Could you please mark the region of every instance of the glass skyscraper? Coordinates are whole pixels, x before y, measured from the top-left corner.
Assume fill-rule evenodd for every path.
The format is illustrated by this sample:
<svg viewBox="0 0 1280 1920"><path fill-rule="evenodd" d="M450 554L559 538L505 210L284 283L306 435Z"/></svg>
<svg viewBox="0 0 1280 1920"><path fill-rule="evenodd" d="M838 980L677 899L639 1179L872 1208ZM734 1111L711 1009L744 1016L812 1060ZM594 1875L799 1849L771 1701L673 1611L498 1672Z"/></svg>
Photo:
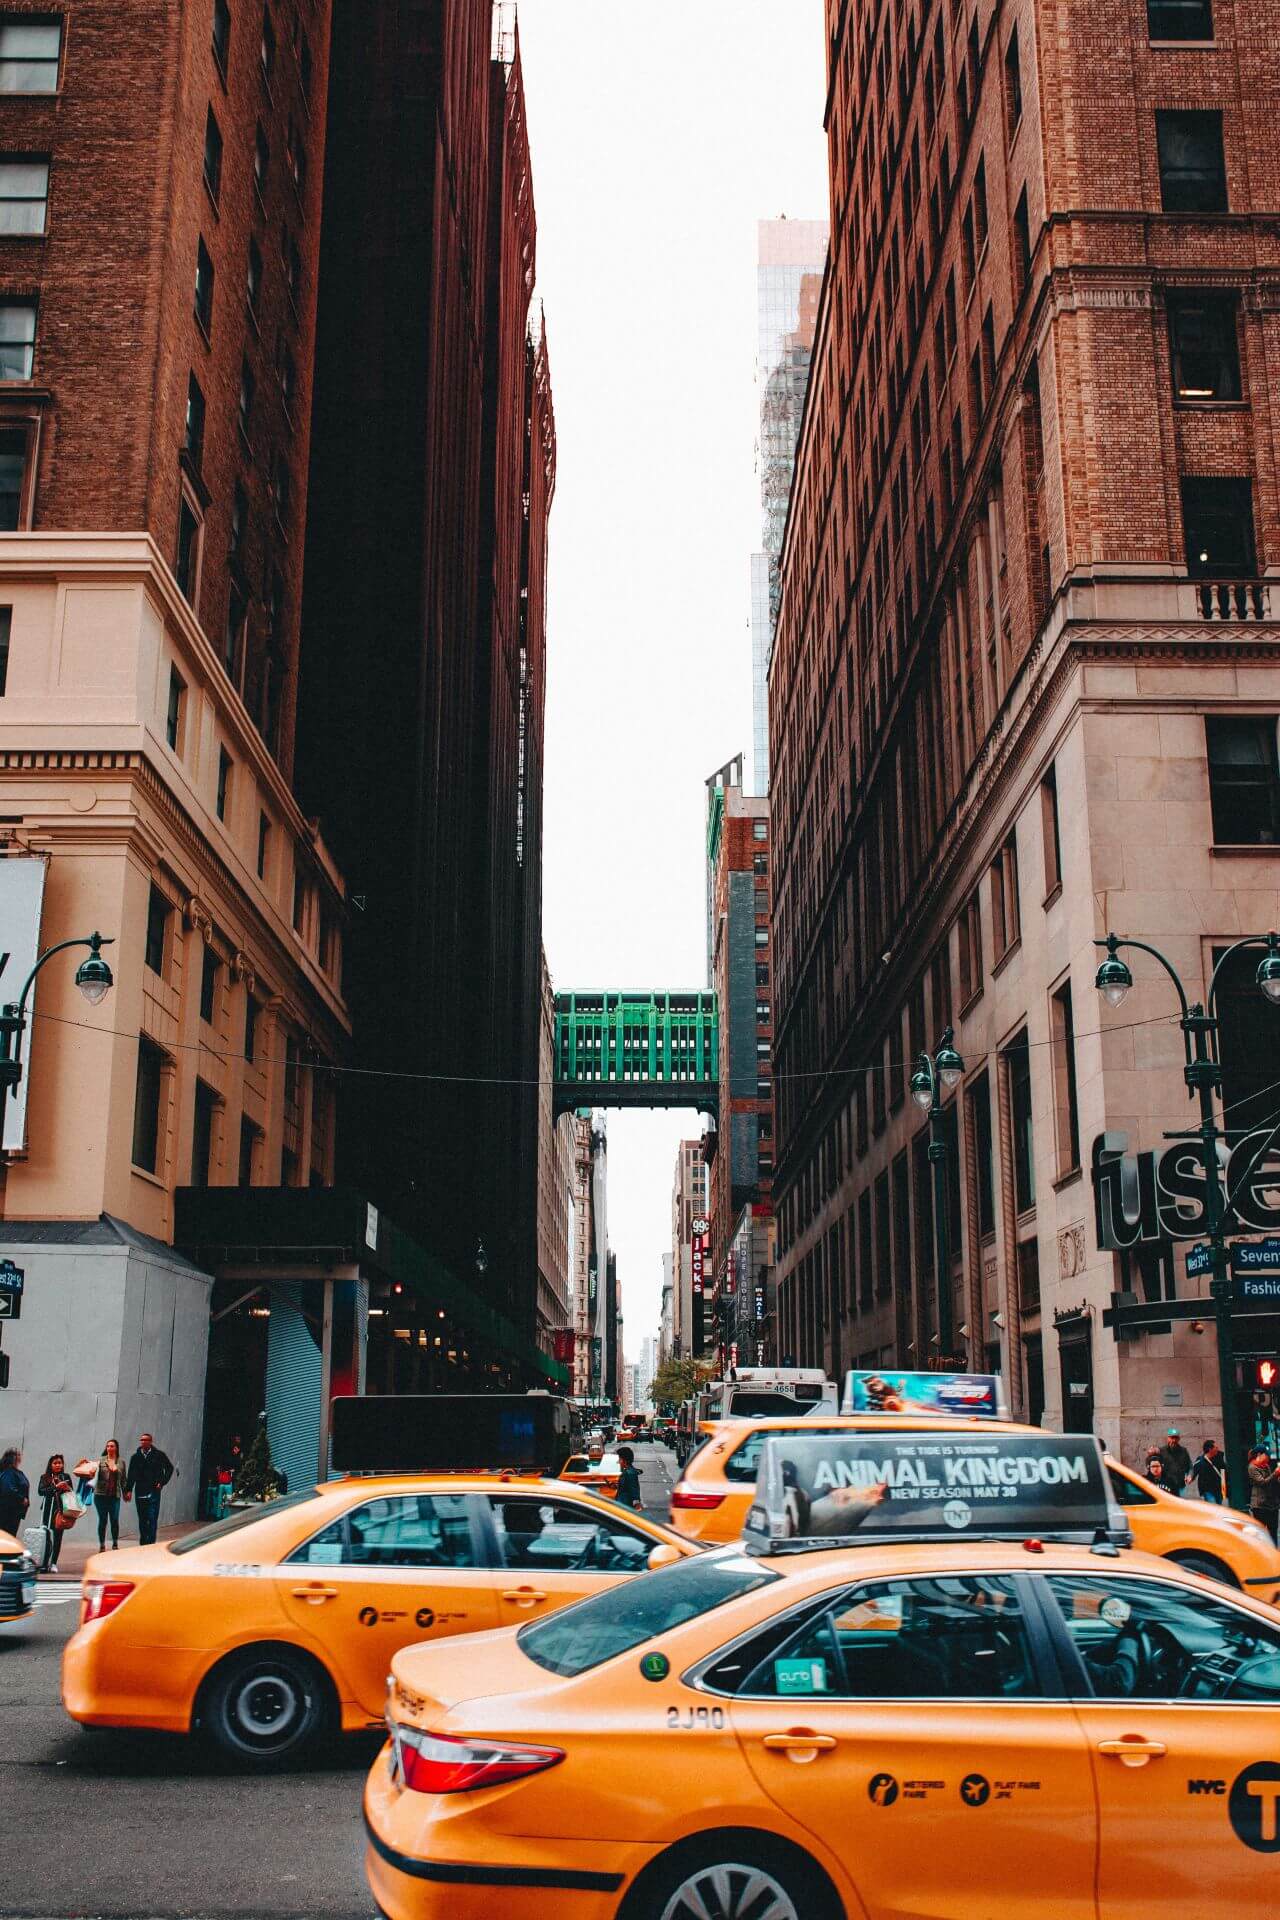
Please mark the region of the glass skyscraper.
<svg viewBox="0 0 1280 1920"><path fill-rule="evenodd" d="M778 603L779 563L796 448L807 386L828 241L828 222L782 219L758 222L757 377L760 400L759 470L762 513L762 550L751 559L751 622L753 678L753 784L758 795L768 791L767 675Z"/></svg>

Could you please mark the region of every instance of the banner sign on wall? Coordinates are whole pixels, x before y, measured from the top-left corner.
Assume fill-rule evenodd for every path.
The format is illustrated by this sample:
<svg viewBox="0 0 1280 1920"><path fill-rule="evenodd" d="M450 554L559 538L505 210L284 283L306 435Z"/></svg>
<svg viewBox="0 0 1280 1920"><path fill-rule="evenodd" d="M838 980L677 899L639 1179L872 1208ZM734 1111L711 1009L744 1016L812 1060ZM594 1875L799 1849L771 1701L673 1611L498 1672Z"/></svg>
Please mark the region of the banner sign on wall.
<svg viewBox="0 0 1280 1920"><path fill-rule="evenodd" d="M0 1004L15 1002L38 957L43 893L48 862L41 858L19 856L0 859L0 952L9 956L0 980ZM4 1103L3 1146L6 1151L22 1151L26 1144L27 1095L32 1065L39 1045L34 1017L37 988L33 985L26 1007L27 1027L21 1038L23 1070L19 1084Z"/></svg>
<svg viewBox="0 0 1280 1920"><path fill-rule="evenodd" d="M1209 1229L1205 1173L1199 1141L1181 1142L1161 1152L1127 1153L1127 1137L1122 1132L1099 1135L1093 1145L1092 1164L1098 1244L1103 1250L1120 1251L1159 1240L1182 1241L1201 1238ZM1232 1146L1224 1173L1225 1189L1234 1199L1233 1215L1226 1224L1233 1231L1273 1233L1280 1229L1280 1152L1270 1128L1247 1134Z"/></svg>

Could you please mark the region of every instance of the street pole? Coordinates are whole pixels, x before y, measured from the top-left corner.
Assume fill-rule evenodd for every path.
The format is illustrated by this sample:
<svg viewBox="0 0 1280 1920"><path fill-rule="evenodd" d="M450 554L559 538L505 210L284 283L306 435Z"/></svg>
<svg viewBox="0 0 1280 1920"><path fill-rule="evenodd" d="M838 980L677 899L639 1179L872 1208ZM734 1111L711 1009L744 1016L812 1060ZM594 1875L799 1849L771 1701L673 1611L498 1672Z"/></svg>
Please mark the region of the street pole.
<svg viewBox="0 0 1280 1920"><path fill-rule="evenodd" d="M1210 1295L1213 1303L1229 1505L1240 1510L1248 1507L1248 1487L1236 1392L1233 1319L1233 1289L1228 1269L1226 1205L1222 1191L1218 1144L1220 1137L1213 1100L1221 1080L1221 1070L1210 1049L1210 1035L1215 1033L1216 1021L1195 1003L1180 1022L1194 1049L1184 1069L1188 1086L1196 1092L1200 1109L1199 1137L1206 1182L1206 1219L1211 1252Z"/></svg>
<svg viewBox="0 0 1280 1920"><path fill-rule="evenodd" d="M944 1087L955 1087L963 1076L964 1063L954 1046L953 1028L945 1028L934 1054L921 1053L911 1080L912 1098L929 1113L929 1141L927 1155L932 1171L937 1279L937 1335L940 1359L952 1360L953 1325L948 1224L949 1202L947 1175L948 1148L944 1130L945 1114L941 1098Z"/></svg>

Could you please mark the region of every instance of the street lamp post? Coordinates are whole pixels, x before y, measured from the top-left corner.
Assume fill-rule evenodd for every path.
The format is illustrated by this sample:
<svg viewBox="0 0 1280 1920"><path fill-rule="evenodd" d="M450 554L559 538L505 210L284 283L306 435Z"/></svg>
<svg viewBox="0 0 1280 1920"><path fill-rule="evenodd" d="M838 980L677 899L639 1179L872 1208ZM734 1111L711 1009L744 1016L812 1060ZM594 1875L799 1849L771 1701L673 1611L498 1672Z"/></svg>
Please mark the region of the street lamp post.
<svg viewBox="0 0 1280 1920"><path fill-rule="evenodd" d="M1214 1310L1229 1502L1242 1510L1249 1502L1236 1393L1232 1318L1233 1290L1228 1271L1226 1236L1234 1209L1234 1194L1223 1192L1218 1147L1228 1136L1217 1124L1214 1100L1222 1081L1216 996L1223 967L1232 954L1251 947L1266 947L1256 975L1258 987L1272 1004L1280 1005L1280 938L1273 932L1237 939L1220 957L1211 976L1206 1004L1188 1002L1180 977L1168 959L1149 943L1112 933L1094 943L1107 949L1095 982L1108 1004L1117 1009L1133 983L1132 973L1118 951L1123 947L1148 953L1163 967L1175 986L1181 1011L1179 1022L1184 1042L1184 1078L1190 1097L1199 1097L1200 1128L1168 1138L1199 1138L1206 1182L1205 1216L1211 1255L1211 1296Z"/></svg>
<svg viewBox="0 0 1280 1920"><path fill-rule="evenodd" d="M941 1101L942 1090L956 1087L965 1072L964 1062L955 1047L953 1028L945 1028L935 1054L920 1054L910 1084L912 1096L918 1106L928 1111L930 1121L928 1155L933 1178L938 1305L938 1338L941 1357L951 1358L953 1329L948 1222L949 1202L946 1171L947 1145L943 1130L944 1110Z"/></svg>
<svg viewBox="0 0 1280 1920"><path fill-rule="evenodd" d="M95 931L91 936L65 940L52 946L38 957L23 985L17 1001L0 1006L0 1134L2 1138L4 1107L8 1097L20 1084L23 1069L21 1054L22 1036L26 1026L26 1008L31 989L39 971L55 954L72 948L87 947L91 950L76 971L75 983L91 1006L98 1004L114 983L111 969L101 953L101 948L115 942ZM7 953L0 961L0 970L8 959Z"/></svg>

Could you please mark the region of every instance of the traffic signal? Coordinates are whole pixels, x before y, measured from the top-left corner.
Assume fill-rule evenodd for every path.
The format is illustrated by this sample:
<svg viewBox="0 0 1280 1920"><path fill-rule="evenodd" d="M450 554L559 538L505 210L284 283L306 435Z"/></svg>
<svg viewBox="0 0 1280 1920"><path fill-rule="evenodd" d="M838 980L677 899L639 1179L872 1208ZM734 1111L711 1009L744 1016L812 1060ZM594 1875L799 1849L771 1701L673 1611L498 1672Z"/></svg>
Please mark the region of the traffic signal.
<svg viewBox="0 0 1280 1920"><path fill-rule="evenodd" d="M0 1390L8 1388L10 1372L10 1356L0 1350Z"/></svg>
<svg viewBox="0 0 1280 1920"><path fill-rule="evenodd" d="M1280 1361L1273 1358L1263 1358L1254 1361L1255 1383L1257 1389L1271 1391L1280 1386Z"/></svg>

